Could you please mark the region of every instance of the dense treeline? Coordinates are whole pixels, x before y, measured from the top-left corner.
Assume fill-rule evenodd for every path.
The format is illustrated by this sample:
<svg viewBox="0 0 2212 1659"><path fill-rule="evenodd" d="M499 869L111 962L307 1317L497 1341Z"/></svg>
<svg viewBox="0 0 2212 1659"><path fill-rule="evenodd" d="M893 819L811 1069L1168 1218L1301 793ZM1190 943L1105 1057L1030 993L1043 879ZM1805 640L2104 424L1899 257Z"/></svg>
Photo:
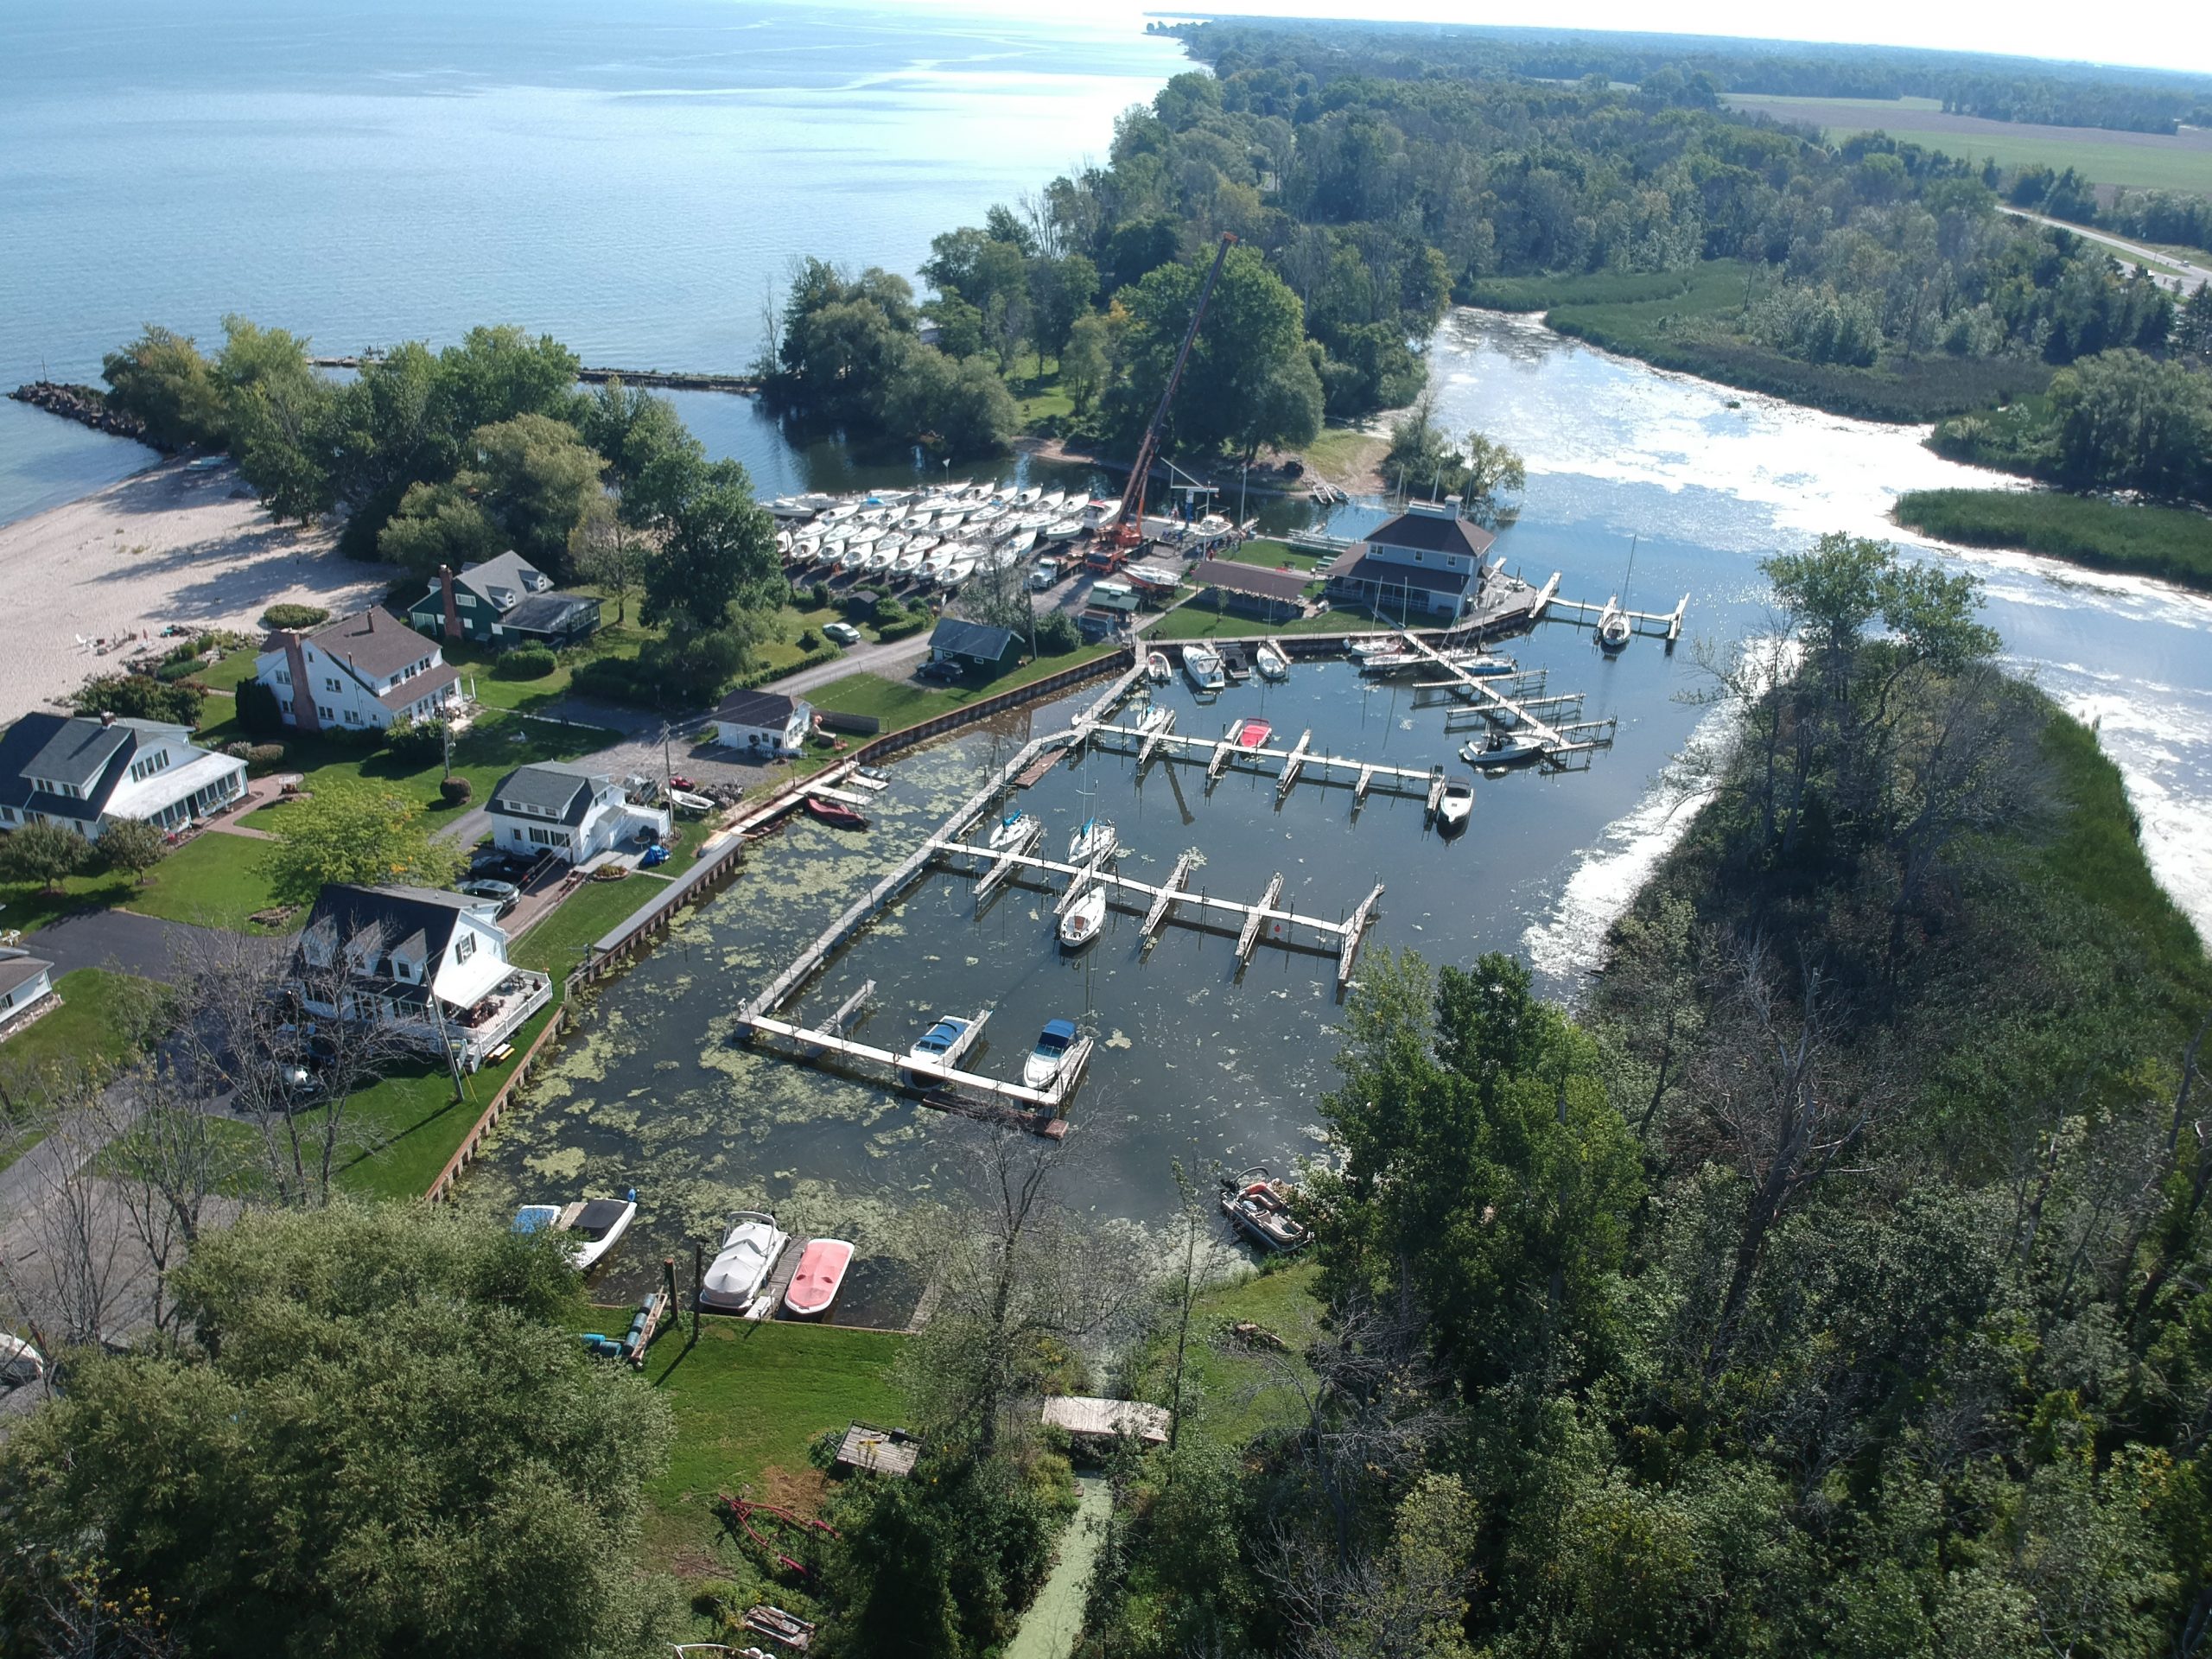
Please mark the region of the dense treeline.
<svg viewBox="0 0 2212 1659"><path fill-rule="evenodd" d="M2005 183L2005 194L2014 205L2073 222L2152 242L2212 250L2212 196L2182 192L2132 189L2119 191L2109 206L2101 206L2095 185L2071 167L2058 171L2032 165L2017 169Z"/></svg>
<svg viewBox="0 0 2212 1659"><path fill-rule="evenodd" d="M1999 212L1997 173L1874 133L1830 149L1810 131L1716 112L1710 89L1665 68L1634 89L1508 77L1471 55L1398 54L1392 36L1352 28L1220 25L1192 30L1191 47L1216 73L1181 75L1118 122L1109 158L935 239L921 273L933 292L920 305L900 278L803 267L772 329L766 367L786 406L825 423L956 451L1002 442L1017 416L991 382L1052 358L1069 406L1063 429L1125 448L1150 414L1209 258L1224 233L1238 239L1169 438L1198 456L1304 442L1319 418L1354 419L1410 403L1425 378L1419 347L1448 303L1523 278L1666 279L1700 288L1699 306L1656 313L1663 360L1834 409L1923 419L2041 389L2051 366L2113 347L2164 350L2173 324L2171 296L2097 247ZM1724 297L1708 269L1742 277Z"/></svg>
<svg viewBox="0 0 2212 1659"><path fill-rule="evenodd" d="M353 378L334 382L312 367L304 338L232 316L220 352L209 357L191 339L154 326L104 362L110 405L141 419L162 446L227 448L273 516L306 523L329 513L341 518L340 544L356 557L381 559L423 576L515 550L556 580L596 582L625 605L632 589L641 594L643 619L664 631L646 645L628 684L600 689L684 699L715 695L739 672L786 593L768 519L738 462L710 460L668 401L610 381L589 394L578 389L576 354L546 335L533 340L516 327L478 327L442 351L412 340L366 358Z"/></svg>
<svg viewBox="0 0 2212 1659"><path fill-rule="evenodd" d="M1595 76L1608 81L1688 89L1694 101L1709 108L1721 93L1887 100L1912 96L1940 99L1946 111L2000 120L2166 133L2212 111L2212 77L1898 48L1815 44L1642 33L1564 33L1540 29L1332 22L1325 28L1351 73L1415 79L1423 73L1503 75L1567 82ZM1236 33L1247 26L1233 22L1182 26L1173 30L1192 38Z"/></svg>
<svg viewBox="0 0 2212 1659"><path fill-rule="evenodd" d="M1525 969L1496 955L1462 968L1370 957L1345 1020L1342 1084L1323 1103L1333 1157L1309 1182L1326 1315L1322 1336L1277 1367L1294 1406L1250 1439L1189 1440L1131 1481L1084 1654L1496 1655L2152 1656L2199 1653L2211 1610L2212 1181L2196 1065L2212 999L2212 964L2145 868L2117 778L2085 731L1996 667L1973 583L1834 537L1769 564L1787 632L1714 667L1744 700L1742 730L1689 834L1616 930L1611 963L1579 1021L1533 997Z"/></svg>

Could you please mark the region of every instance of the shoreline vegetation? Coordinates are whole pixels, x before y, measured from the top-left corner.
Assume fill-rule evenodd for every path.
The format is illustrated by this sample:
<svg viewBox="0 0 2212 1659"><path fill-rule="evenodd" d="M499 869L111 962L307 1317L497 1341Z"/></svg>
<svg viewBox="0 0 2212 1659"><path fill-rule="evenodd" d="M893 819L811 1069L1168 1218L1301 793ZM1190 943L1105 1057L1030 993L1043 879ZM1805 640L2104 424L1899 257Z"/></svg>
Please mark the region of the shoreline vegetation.
<svg viewBox="0 0 2212 1659"><path fill-rule="evenodd" d="M2157 577L2202 592L2212 592L2212 518L2196 510L2071 495L2048 490L1950 490L1912 491L1899 497L1892 513L1899 524L1950 543L1984 548L2024 550L2096 569Z"/></svg>

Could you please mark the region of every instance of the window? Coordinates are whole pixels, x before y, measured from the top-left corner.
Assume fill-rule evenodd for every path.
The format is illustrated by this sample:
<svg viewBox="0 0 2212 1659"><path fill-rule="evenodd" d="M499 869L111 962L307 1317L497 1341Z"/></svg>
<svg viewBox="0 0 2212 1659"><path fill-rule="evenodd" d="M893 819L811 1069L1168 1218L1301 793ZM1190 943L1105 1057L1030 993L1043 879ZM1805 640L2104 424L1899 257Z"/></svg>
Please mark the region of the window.
<svg viewBox="0 0 2212 1659"><path fill-rule="evenodd" d="M319 718L326 723L334 721L335 717L332 709L327 706L317 704L317 712Z"/></svg>
<svg viewBox="0 0 2212 1659"><path fill-rule="evenodd" d="M473 594L463 592L456 594L456 601L458 606L464 608L474 608L476 601Z"/></svg>
<svg viewBox="0 0 2212 1659"><path fill-rule="evenodd" d="M345 718L346 722L352 724L359 724L361 721L361 715L357 709L350 708L345 711Z"/></svg>
<svg viewBox="0 0 2212 1659"><path fill-rule="evenodd" d="M473 934L464 931L456 938L454 954L456 963L465 963L472 957L476 949L476 939Z"/></svg>
<svg viewBox="0 0 2212 1659"><path fill-rule="evenodd" d="M141 781L167 768L170 762L170 756L166 749L154 751L133 762L130 769L130 775L134 781Z"/></svg>
<svg viewBox="0 0 2212 1659"><path fill-rule="evenodd" d="M272 671L270 678L274 683L289 687L292 683L288 669L279 668Z"/></svg>
<svg viewBox="0 0 2212 1659"><path fill-rule="evenodd" d="M560 832L531 826L528 830L529 838L532 843L542 846L566 846L566 836Z"/></svg>

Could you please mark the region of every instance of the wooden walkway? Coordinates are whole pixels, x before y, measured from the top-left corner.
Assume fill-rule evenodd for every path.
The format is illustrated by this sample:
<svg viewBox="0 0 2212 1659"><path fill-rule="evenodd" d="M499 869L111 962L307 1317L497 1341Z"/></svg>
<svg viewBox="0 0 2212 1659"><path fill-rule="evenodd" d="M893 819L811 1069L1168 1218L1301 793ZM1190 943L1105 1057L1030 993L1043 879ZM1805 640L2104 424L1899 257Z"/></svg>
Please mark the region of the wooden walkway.
<svg viewBox="0 0 2212 1659"><path fill-rule="evenodd" d="M1217 778L1233 759L1281 762L1278 780L1279 798L1309 769L1344 775L1321 780L1350 783L1363 778L1370 786L1378 779L1404 793L1427 794L1433 777L1433 771L1311 753L1309 730L1291 750L1268 747L1240 747L1230 739L1200 738L1168 731L1101 724L1091 728L1092 741L1117 738L1124 747L1134 743L1144 753L1156 747L1173 756L1205 762L1210 781Z"/></svg>
<svg viewBox="0 0 2212 1659"><path fill-rule="evenodd" d="M1459 683L1461 696L1478 708L1500 715L1500 723L1513 726L1532 736L1541 748L1546 760L1555 765L1566 755L1588 753L1611 745L1614 721L1580 722L1554 727L1533 712L1533 704L1520 702L1493 686L1489 677L1475 675L1459 668L1433 645L1414 635L1407 635L1407 643L1430 660L1435 667Z"/></svg>

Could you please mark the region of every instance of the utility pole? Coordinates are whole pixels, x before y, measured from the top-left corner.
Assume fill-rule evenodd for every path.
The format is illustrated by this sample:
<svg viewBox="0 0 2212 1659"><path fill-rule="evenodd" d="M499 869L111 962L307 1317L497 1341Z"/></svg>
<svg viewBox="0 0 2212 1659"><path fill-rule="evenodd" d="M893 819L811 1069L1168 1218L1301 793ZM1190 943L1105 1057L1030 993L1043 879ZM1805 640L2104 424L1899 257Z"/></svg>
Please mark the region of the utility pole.
<svg viewBox="0 0 2212 1659"><path fill-rule="evenodd" d="M669 722L664 721L660 737L664 750L664 798L667 798L673 791L671 741L671 728Z"/></svg>

